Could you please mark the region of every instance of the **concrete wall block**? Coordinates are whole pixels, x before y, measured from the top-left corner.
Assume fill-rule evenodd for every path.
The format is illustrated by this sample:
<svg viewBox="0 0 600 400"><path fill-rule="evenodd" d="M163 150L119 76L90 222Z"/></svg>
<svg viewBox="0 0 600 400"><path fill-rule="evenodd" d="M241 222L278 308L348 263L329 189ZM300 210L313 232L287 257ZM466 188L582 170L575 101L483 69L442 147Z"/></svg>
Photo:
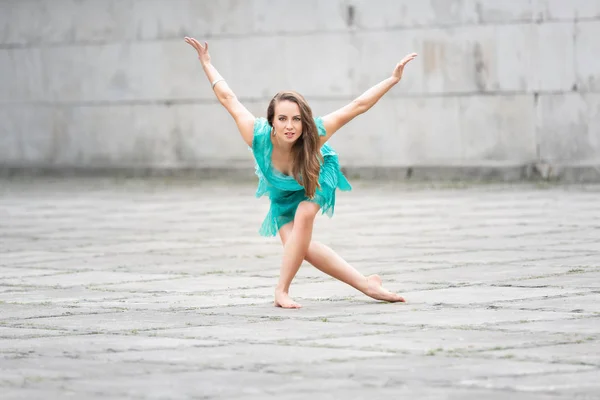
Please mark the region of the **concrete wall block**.
<svg viewBox="0 0 600 400"><path fill-rule="evenodd" d="M306 0L302 1L292 0L253 0L253 11L251 15L245 16L253 21L253 33L295 33L318 32L341 30L348 27L348 6L341 0L333 1Z"/></svg>
<svg viewBox="0 0 600 400"><path fill-rule="evenodd" d="M476 22L477 16L475 8L471 6L472 0L431 0L427 1L395 0L354 0L348 4L354 7L354 16L355 24L358 28L369 29L396 28L450 25Z"/></svg>
<svg viewBox="0 0 600 400"><path fill-rule="evenodd" d="M219 41L215 46L227 45L227 48L220 49L220 57L212 56L215 67L221 71L219 65L223 59L227 75L221 72L234 92L238 97L265 98L271 98L276 92L286 89L293 89L292 82L297 84L314 76L314 66L305 67L308 62L304 57L293 57L295 51L299 54L306 49L302 45L312 40L305 36L304 40L294 37L284 37L280 36L264 37L248 36L250 37L231 39L226 42ZM296 62L302 64L306 70L300 71L299 76L290 77L292 71ZM315 44L315 52L320 51L320 46ZM287 60L288 56L292 56L292 60ZM211 90L209 88L210 95L214 96Z"/></svg>
<svg viewBox="0 0 600 400"><path fill-rule="evenodd" d="M60 10L60 15L53 15L57 20L69 15L72 34L72 41L77 42L111 42L124 40L128 41L134 38L134 32L135 24L133 24L135 12L135 0L82 1L72 0L71 1L61 0L64 9Z"/></svg>
<svg viewBox="0 0 600 400"><path fill-rule="evenodd" d="M575 83L574 50L573 40L574 28L572 23L537 24L521 24L500 26L493 28L493 40L484 42L480 39L475 45L476 77L483 83L479 86L484 88L488 91L522 91L526 92L572 90ZM480 61L476 59L478 45L481 49ZM483 32L483 28L478 28L476 35Z"/></svg>
<svg viewBox="0 0 600 400"><path fill-rule="evenodd" d="M422 82L421 90L429 93L519 91L531 92L541 90L571 90L575 81L573 38L573 26L569 23L546 25L516 24L497 26L472 26L444 29L434 29L425 31L414 41L420 41L418 52L422 55L417 61L422 69L422 76L414 77Z"/></svg>
<svg viewBox="0 0 600 400"><path fill-rule="evenodd" d="M537 108L536 132L539 150L539 157L541 161L552 162L575 163L600 159L600 94L594 93L583 94L579 93L566 93L568 94L540 95Z"/></svg>
<svg viewBox="0 0 600 400"><path fill-rule="evenodd" d="M462 135L460 129L460 97L450 97L412 98L400 98L396 103L396 112L398 116L398 129L404 140L404 148L403 159L394 165L429 165L450 164L458 162L463 159L462 142ZM393 153L388 156L393 157Z"/></svg>
<svg viewBox="0 0 600 400"><path fill-rule="evenodd" d="M219 103L212 104L182 105L167 107L156 105L75 107L70 110L70 117L60 138L52 163L56 165L75 165L87 167L102 166L116 166L120 167L137 166L174 167L230 165L239 162L251 166L251 155L241 137L232 118Z"/></svg>
<svg viewBox="0 0 600 400"><path fill-rule="evenodd" d="M182 40L177 42L108 44L99 46L67 47L59 47L43 49L43 67L44 79L47 83L48 89L44 96L46 100L76 102L185 99L202 97L212 98L213 94L197 59L196 52Z"/></svg>
<svg viewBox="0 0 600 400"><path fill-rule="evenodd" d="M576 31L575 46L575 58L577 81L577 85L580 90L600 92L600 41L597 39L600 34L600 21L590 21L588 22L578 22L575 27Z"/></svg>
<svg viewBox="0 0 600 400"><path fill-rule="evenodd" d="M488 27L460 27L445 29L435 29L424 31L420 36L422 57L418 60L423 69L422 82L422 90L429 93L439 93L474 92L500 89L494 86L494 68L496 64L494 29Z"/></svg>
<svg viewBox="0 0 600 400"><path fill-rule="evenodd" d="M389 49L400 48L419 53L419 57L407 70L407 76L416 83L406 83L406 90L412 93L463 93L509 91L533 91L542 88L549 90L566 89L570 91L574 81L572 62L565 64L564 59L572 60L573 49L571 37L572 31L569 25L563 25L559 31L546 32L544 28L528 24L496 26L468 26L439 29L376 32L357 34L362 62L358 64L356 76L357 86L364 86L364 82L368 80L372 71L374 75L389 74L389 64L381 63L373 70L371 59L384 60L392 64L392 54ZM544 34L552 36L554 40L564 44L564 48L553 52L539 37ZM537 71L538 65L546 71L542 74Z"/></svg>
<svg viewBox="0 0 600 400"><path fill-rule="evenodd" d="M498 27L495 29L494 40L493 61L487 61L485 65L494 71L490 73L494 78L494 82L491 86L494 90L517 91L531 91L532 87L532 83L531 79L533 74L532 66L536 64L534 50L537 46L537 42L536 26L528 24L519 24Z"/></svg>
<svg viewBox="0 0 600 400"><path fill-rule="evenodd" d="M235 92L238 96L259 97L271 98L277 91L287 89L295 90L306 96L346 96L351 94L351 84L350 65L355 61L350 44L351 38L345 35L328 35L277 36L272 38L252 37L235 40L234 51L230 54L232 67L231 71L232 81L235 85Z"/></svg>
<svg viewBox="0 0 600 400"><path fill-rule="evenodd" d="M39 41L46 37L51 38L52 32L56 30L49 21L55 21L51 12L51 8L44 1L27 1L9 0L0 2L0 18L3 28L0 32L0 44L21 44Z"/></svg>
<svg viewBox="0 0 600 400"><path fill-rule="evenodd" d="M571 0L567 1L561 0L533 0L534 11L536 20L572 20L596 18L600 17L600 2L596 0Z"/></svg>
<svg viewBox="0 0 600 400"><path fill-rule="evenodd" d="M14 2L3 1L5 2L0 2L0 44L8 43L9 37L13 35L13 25L15 22L13 18L13 14Z"/></svg>
<svg viewBox="0 0 600 400"><path fill-rule="evenodd" d="M254 9L254 1L226 0L213 1L209 0L171 0L166 8L164 0L135 0L133 19L135 23L137 37L147 40L191 36L202 38L223 35L247 35L253 33L255 22L253 17Z"/></svg>
<svg viewBox="0 0 600 400"><path fill-rule="evenodd" d="M544 18L557 18L552 15L560 15L564 20L566 14L573 18L577 15L591 16L597 13L596 5L584 4L587 0L577 0L578 5L566 5L571 2L560 0L529 0L509 1L487 0L433 0L416 2L408 0L386 0L376 1L358 0L351 3L355 8L355 23L358 28L373 29L391 28L430 27L434 28L451 25L496 24L523 22L529 22Z"/></svg>
<svg viewBox="0 0 600 400"><path fill-rule="evenodd" d="M400 31L362 32L353 35L349 45L350 63L349 73L352 77L352 91L354 95L358 95L382 80L390 77L397 63L407 54L414 52L420 52L421 48L419 33L414 30ZM423 69L422 65L424 57L421 53L419 58L406 67L403 79L399 86L406 92L417 93L422 92L423 78L422 80ZM401 93L395 88L393 93Z"/></svg>
<svg viewBox="0 0 600 400"><path fill-rule="evenodd" d="M254 29L253 11L254 3L249 1L223 0L216 2L208 0L170 0L167 6L163 0L54 0L50 2L42 0L10 1L2 1L3 10L10 16L10 31L0 36L1 43L20 44L29 43L33 44L56 43L91 42L103 43L121 41L168 39L186 36L245 34L252 33Z"/></svg>
<svg viewBox="0 0 600 400"><path fill-rule="evenodd" d="M517 163L527 163L536 159L536 149L535 126L536 116L533 95L512 95L500 96L467 96L459 98L460 127L462 150L462 159L469 161L511 161Z"/></svg>
<svg viewBox="0 0 600 400"><path fill-rule="evenodd" d="M64 112L59 109L50 107L15 106L11 107L0 107L0 164L11 165L46 165L52 162L58 144L56 140L64 126Z"/></svg>
<svg viewBox="0 0 600 400"><path fill-rule="evenodd" d="M357 34L353 44L358 51L357 62L354 66L354 92L361 92L371 85L391 75L393 69L403 56L414 51L420 56L406 68L405 79L401 85L408 93L425 93L472 92L498 89L493 85L495 60L493 28L458 27L454 28L419 30L364 32Z"/></svg>
<svg viewBox="0 0 600 400"><path fill-rule="evenodd" d="M523 22L533 21L534 16L534 7L532 3L537 0L500 1L494 0L472 0L468 3L474 8L477 15L477 21L481 23L488 24Z"/></svg>
<svg viewBox="0 0 600 400"><path fill-rule="evenodd" d="M68 43L76 41L86 41L101 42L132 38L132 32L133 0L80 1L76 0L54 0L50 2L42 0L13 1L9 0L7 8L11 19L9 34L1 37L2 43L9 44L30 44L37 45L49 43Z"/></svg>
<svg viewBox="0 0 600 400"><path fill-rule="evenodd" d="M54 165L75 165L85 167L114 166L165 166L172 165L175 159L172 133L169 128L172 124L172 113L169 108L158 106L100 106L98 107L76 107L71 109L69 122L63 135L54 161Z"/></svg>
<svg viewBox="0 0 600 400"><path fill-rule="evenodd" d="M34 101L43 99L46 91L46 83L43 76L45 66L42 53L39 49L6 49L0 51L0 103L15 102Z"/></svg>
<svg viewBox="0 0 600 400"><path fill-rule="evenodd" d="M575 63L575 25L569 21L565 23L551 23L535 25L534 32L536 44L531 48L533 58L530 68L531 88L536 91L571 91L576 83Z"/></svg>

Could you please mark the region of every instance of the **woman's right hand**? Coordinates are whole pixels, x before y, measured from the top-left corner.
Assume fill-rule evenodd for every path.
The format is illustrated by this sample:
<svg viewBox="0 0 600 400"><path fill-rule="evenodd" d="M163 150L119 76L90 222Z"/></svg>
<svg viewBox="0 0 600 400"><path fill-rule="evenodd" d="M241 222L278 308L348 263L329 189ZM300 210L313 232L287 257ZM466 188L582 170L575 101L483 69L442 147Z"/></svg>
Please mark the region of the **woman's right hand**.
<svg viewBox="0 0 600 400"><path fill-rule="evenodd" d="M185 37L184 39L186 43L190 44L197 52L198 53L198 57L202 65L205 65L210 63L210 56L208 52L208 43L204 41L204 46L201 45L196 39L188 37Z"/></svg>

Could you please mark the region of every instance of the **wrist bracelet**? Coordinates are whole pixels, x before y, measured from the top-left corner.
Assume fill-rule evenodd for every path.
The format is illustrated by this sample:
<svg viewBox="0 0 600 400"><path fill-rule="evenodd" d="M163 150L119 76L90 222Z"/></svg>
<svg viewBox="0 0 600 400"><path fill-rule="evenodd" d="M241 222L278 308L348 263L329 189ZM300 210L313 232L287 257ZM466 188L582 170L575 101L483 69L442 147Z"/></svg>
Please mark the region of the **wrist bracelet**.
<svg viewBox="0 0 600 400"><path fill-rule="evenodd" d="M215 86L218 82L223 81L224 81L224 78L219 78L212 82L212 88L213 90Z"/></svg>

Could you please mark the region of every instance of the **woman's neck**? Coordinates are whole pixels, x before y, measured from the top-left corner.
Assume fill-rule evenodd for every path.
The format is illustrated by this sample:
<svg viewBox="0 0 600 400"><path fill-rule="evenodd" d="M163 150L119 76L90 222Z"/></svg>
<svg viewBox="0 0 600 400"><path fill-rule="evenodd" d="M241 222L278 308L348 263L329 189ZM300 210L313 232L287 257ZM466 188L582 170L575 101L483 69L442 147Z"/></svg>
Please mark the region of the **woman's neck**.
<svg viewBox="0 0 600 400"><path fill-rule="evenodd" d="M273 136L273 141L272 139L273 147L277 149L278 153L283 154L281 155L287 154L287 155L291 154L292 146L293 148L293 143L288 143L278 139L278 136Z"/></svg>

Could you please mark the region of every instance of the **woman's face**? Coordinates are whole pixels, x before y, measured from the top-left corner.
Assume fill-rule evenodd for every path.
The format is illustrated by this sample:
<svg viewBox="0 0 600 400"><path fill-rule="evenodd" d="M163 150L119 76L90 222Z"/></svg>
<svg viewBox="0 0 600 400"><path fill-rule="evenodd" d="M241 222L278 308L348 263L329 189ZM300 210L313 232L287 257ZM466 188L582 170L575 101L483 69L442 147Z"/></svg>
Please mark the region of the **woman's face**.
<svg viewBox="0 0 600 400"><path fill-rule="evenodd" d="M294 143L302 134L302 124L299 105L294 102L285 100L279 102L275 105L275 109L273 121L273 127L275 131L275 134L278 139L288 143Z"/></svg>

